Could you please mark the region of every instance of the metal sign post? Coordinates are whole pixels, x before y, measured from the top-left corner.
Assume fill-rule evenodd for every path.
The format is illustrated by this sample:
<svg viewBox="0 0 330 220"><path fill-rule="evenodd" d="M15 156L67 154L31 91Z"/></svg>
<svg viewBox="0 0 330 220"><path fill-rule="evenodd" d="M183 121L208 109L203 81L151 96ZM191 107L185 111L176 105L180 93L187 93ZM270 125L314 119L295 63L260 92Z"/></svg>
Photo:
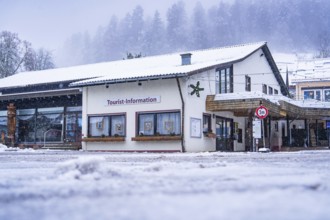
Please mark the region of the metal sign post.
<svg viewBox="0 0 330 220"><path fill-rule="evenodd" d="M266 149L265 144L265 139L264 122L264 117L265 119L268 115L268 109L262 105L258 107L255 112L257 117L260 119L261 119L261 128L263 140L263 151L269 151L269 149Z"/></svg>
<svg viewBox="0 0 330 220"><path fill-rule="evenodd" d="M253 133L253 150L254 152L257 151L257 147L259 139L259 138L263 137L261 135L261 120L259 119L254 119L253 121L253 125L252 129Z"/></svg>

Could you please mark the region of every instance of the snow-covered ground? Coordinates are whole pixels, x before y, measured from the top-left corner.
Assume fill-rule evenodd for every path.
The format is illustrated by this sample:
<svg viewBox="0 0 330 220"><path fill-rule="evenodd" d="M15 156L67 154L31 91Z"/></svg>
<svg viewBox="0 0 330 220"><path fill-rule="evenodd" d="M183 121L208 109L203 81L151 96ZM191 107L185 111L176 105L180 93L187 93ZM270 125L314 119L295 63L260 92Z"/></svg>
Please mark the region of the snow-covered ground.
<svg viewBox="0 0 330 220"><path fill-rule="evenodd" d="M201 219L220 220L245 219L262 220L295 219L299 220L330 219L330 150L268 153L174 153L170 154L154 153L119 153L25 150L0 148L0 220L26 219L50 219L55 220L102 219L128 220L132 219L147 220L172 220L179 219L186 220Z"/></svg>

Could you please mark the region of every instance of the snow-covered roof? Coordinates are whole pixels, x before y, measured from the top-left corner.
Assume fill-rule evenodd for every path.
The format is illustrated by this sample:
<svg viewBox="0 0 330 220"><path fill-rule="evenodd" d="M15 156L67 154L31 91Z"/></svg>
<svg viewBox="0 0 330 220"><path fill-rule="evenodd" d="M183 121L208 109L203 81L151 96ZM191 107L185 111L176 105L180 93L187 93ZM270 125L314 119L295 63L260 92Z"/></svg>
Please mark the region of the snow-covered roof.
<svg viewBox="0 0 330 220"><path fill-rule="evenodd" d="M321 58L323 59L318 59L298 60L297 65L296 72L293 73L293 77L292 82L294 83L303 82L326 81L330 81L330 58Z"/></svg>
<svg viewBox="0 0 330 220"><path fill-rule="evenodd" d="M279 68L283 78L285 78L286 71L288 70L289 76L289 83L292 84L302 82L329 81L330 81L330 58L314 58L307 54L306 55L292 54L286 54L274 53L273 56L278 67Z"/></svg>
<svg viewBox="0 0 330 220"><path fill-rule="evenodd" d="M305 108L325 108L330 109L330 102L324 102L316 100L294 100L288 97L279 94L273 95L269 95L265 94L260 91L254 91L252 92L242 92L236 93L216 94L214 100L215 101L231 100L246 99L254 99L261 98L269 101L275 104L280 105L280 101L284 101L288 103L292 104L298 107Z"/></svg>
<svg viewBox="0 0 330 220"><path fill-rule="evenodd" d="M127 60L109 63L108 74L101 77L75 82L70 85L73 86L79 86L99 84L110 82L127 81L127 80L149 78L171 77L187 74L206 68L218 65L237 61L243 59L266 44L265 42L261 42L257 43L245 44L226 47L216 48L184 52L186 53L184 54L191 53L191 65L182 65L181 60L181 53L176 53L157 56L147 57L137 59Z"/></svg>
<svg viewBox="0 0 330 220"><path fill-rule="evenodd" d="M167 77L182 75L217 65L238 61L245 58L257 50L266 45L266 42L259 42L255 43L245 44L226 47L192 51L186 52L192 54L191 65L181 65L181 53L177 53L133 59L108 62L86 65L30 72L23 72L0 80L0 88L17 87L21 87L31 85L68 81L74 82L70 86L83 86L104 83L110 81L137 79L145 77L152 77L156 78Z"/></svg>

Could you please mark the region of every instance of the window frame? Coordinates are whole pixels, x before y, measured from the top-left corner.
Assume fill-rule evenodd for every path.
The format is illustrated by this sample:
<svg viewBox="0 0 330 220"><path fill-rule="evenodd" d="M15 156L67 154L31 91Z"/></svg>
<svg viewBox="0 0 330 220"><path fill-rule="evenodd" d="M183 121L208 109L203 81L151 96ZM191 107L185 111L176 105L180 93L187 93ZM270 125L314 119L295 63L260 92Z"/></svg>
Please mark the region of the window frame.
<svg viewBox="0 0 330 220"><path fill-rule="evenodd" d="M228 66L221 68L217 68L216 71L216 90L217 94L220 94L233 93L234 89L233 80L233 66L231 65L232 66Z"/></svg>
<svg viewBox="0 0 330 220"><path fill-rule="evenodd" d="M182 134L182 126L181 111L179 110L168 110L164 111L148 111L136 112L136 136L144 136L148 137L163 136L181 136ZM170 134L161 134L158 128L158 119L161 114L178 114L179 120L178 118L179 124L179 128L175 128L175 123L173 123L173 130L175 130L179 131L179 133L173 132L168 133ZM152 116L152 120L153 120L151 125L152 127L152 134L145 134L145 132L140 132L140 124L141 126L140 116L144 116L142 115L148 115Z"/></svg>
<svg viewBox="0 0 330 220"><path fill-rule="evenodd" d="M87 136L90 137L96 138L99 137L126 137L127 127L127 120L126 113L116 113L112 114L96 114L88 115L87 118L88 123L87 126ZM90 122L92 117L103 117L107 118L108 122L108 127L107 132L106 134L102 134L98 136L92 135L91 132L90 126L91 126ZM113 117L117 117L115 116L122 116L123 118L123 124L122 122L123 128L123 134L116 134L118 133L113 134L112 127L112 121ZM104 126L103 123L102 126ZM100 125L101 127L101 124Z"/></svg>
<svg viewBox="0 0 330 220"><path fill-rule="evenodd" d="M205 113L203 113L203 131L204 135L206 133L211 133L212 131L212 119L211 114Z"/></svg>
<svg viewBox="0 0 330 220"><path fill-rule="evenodd" d="M273 95L273 88L269 86L268 89L268 93L269 95Z"/></svg>
<svg viewBox="0 0 330 220"><path fill-rule="evenodd" d="M330 102L330 89L325 89L323 90L323 94L324 98L323 101L328 102Z"/></svg>
<svg viewBox="0 0 330 220"><path fill-rule="evenodd" d="M262 92L265 94L267 94L267 88L268 88L266 84L262 84Z"/></svg>
<svg viewBox="0 0 330 220"><path fill-rule="evenodd" d="M311 100L315 99L315 90L304 90L303 93L303 100Z"/></svg>
<svg viewBox="0 0 330 220"><path fill-rule="evenodd" d="M245 91L251 91L251 77L247 75L245 75Z"/></svg>

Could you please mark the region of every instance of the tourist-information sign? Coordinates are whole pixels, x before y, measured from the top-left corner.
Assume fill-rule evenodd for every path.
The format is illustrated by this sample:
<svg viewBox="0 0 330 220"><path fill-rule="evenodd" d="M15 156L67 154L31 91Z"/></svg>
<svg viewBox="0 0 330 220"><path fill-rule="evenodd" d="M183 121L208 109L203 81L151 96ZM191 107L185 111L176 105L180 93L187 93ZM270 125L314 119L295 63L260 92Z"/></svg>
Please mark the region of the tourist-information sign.
<svg viewBox="0 0 330 220"><path fill-rule="evenodd" d="M268 114L268 110L267 108L263 106L259 106L256 110L256 114L258 118L262 119L266 118Z"/></svg>

